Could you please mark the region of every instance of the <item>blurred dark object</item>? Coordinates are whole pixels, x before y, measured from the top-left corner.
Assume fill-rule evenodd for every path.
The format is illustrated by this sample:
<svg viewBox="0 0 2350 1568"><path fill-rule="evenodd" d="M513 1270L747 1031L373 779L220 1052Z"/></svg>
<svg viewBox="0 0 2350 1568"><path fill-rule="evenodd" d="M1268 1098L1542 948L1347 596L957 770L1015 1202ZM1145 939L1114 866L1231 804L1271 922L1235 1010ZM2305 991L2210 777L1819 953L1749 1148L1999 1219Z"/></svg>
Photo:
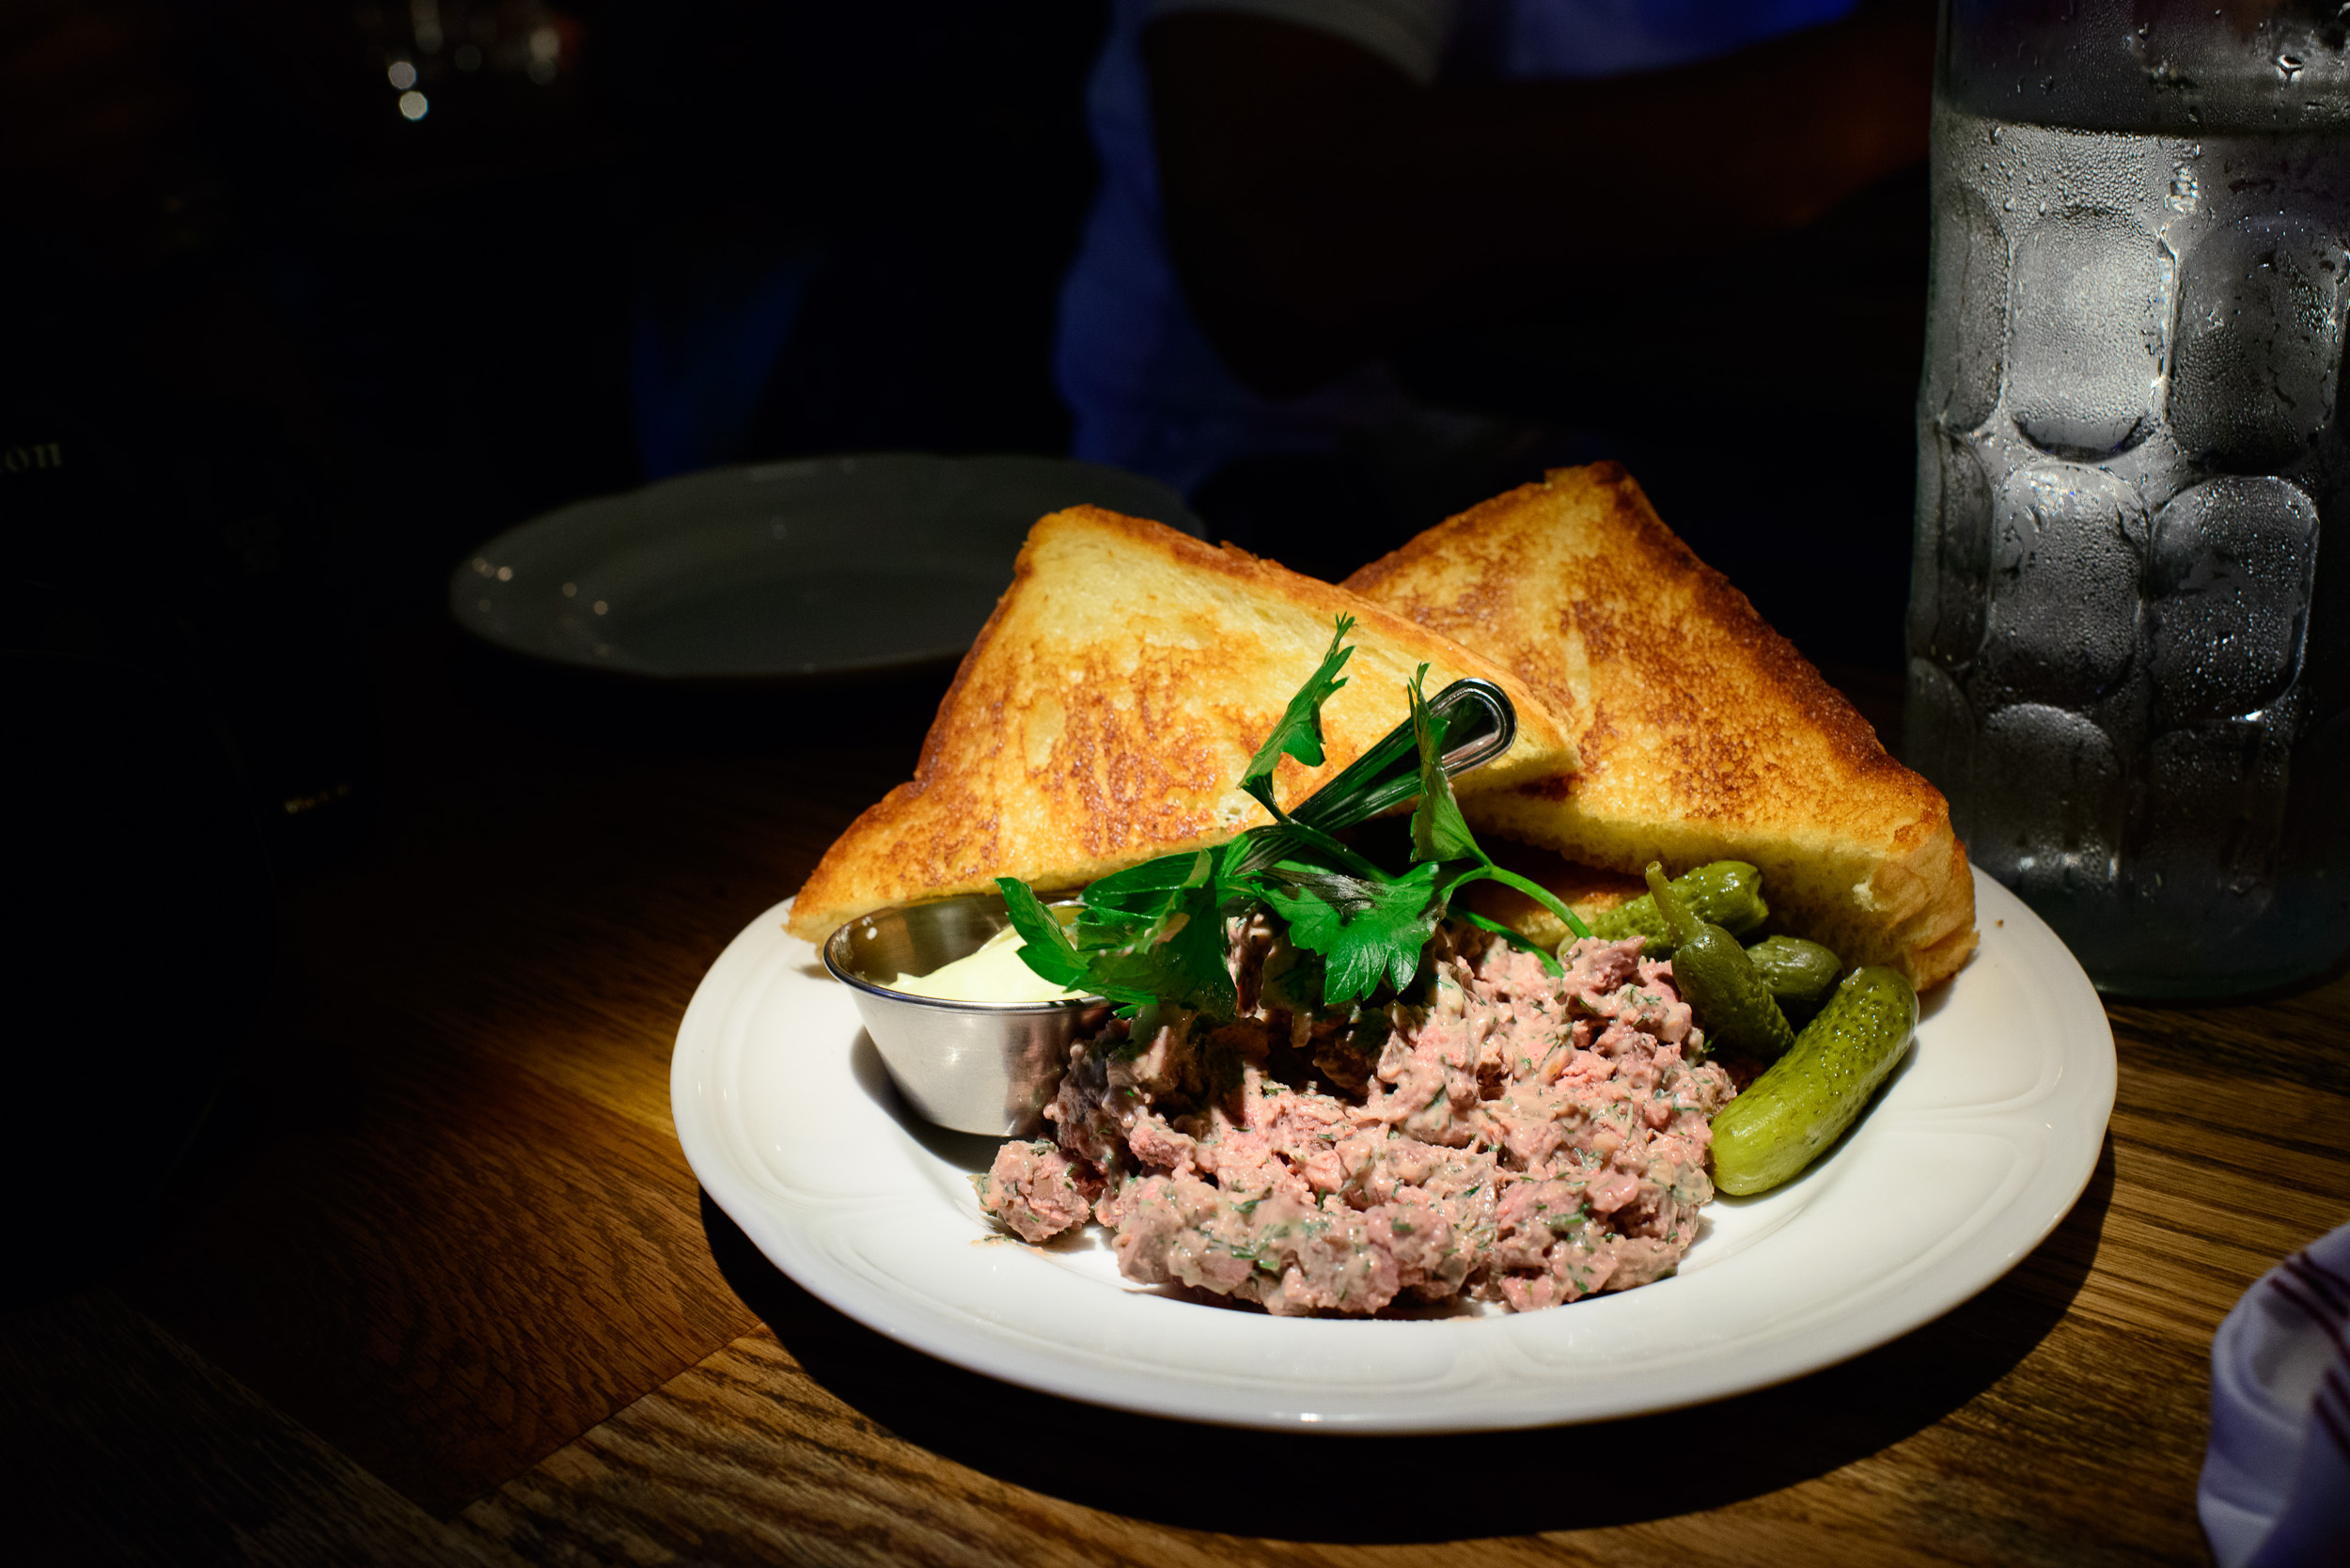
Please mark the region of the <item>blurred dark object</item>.
<svg viewBox="0 0 2350 1568"><path fill-rule="evenodd" d="M523 116L559 112L567 95L578 91L584 29L579 20L539 0L412 0L406 5L362 4L353 9L352 18L368 49L380 58L391 105L406 122L423 121L452 95L470 111ZM555 96L530 90L561 87Z"/></svg>
<svg viewBox="0 0 2350 1568"><path fill-rule="evenodd" d="M520 657L582 667L625 680L674 683L780 682L808 686L929 666L952 668L990 619L1036 520L1073 506L1096 505L1198 536L1201 526L1171 487L1119 470L1027 454L948 458L931 453L871 453L714 468L562 508L489 539L451 574L447 604L456 622L487 642Z"/></svg>
<svg viewBox="0 0 2350 1568"><path fill-rule="evenodd" d="M1397 355L1397 371L1417 395L1543 431L1512 472L1493 472L1490 493L1537 478L1542 465L1611 456L1633 471L1667 523L1811 658L1881 670L1901 669L1910 539L1899 523L1914 508L1914 408L1925 320L1928 220L1927 172L1920 165L1884 179L1800 229L1748 241L1734 250L1662 256L1646 267L1563 279L1559 306L1508 329L1426 336Z"/></svg>
<svg viewBox="0 0 2350 1568"><path fill-rule="evenodd" d="M186 682L84 656L0 651L0 708L9 715L13 756L0 791L7 813L6 883L18 916L7 948L8 1074L16 1117L0 1149L0 1179L18 1199L0 1278L0 1306L70 1290L101 1266L123 1231L134 1230L200 1125L265 988L273 942L272 892L243 783L197 692Z"/></svg>
<svg viewBox="0 0 2350 1568"><path fill-rule="evenodd" d="M0 324L0 560L25 607L0 645L95 658L171 680L220 724L274 851L305 860L349 835L370 779L373 742L342 553L346 541L337 443L313 365L273 272L268 232L237 153L272 117L233 91L264 59L228 25L245 8L191 10L117 0L82 8L7 0L0 43L8 168L30 195L0 215L0 289L28 305Z"/></svg>
<svg viewBox="0 0 2350 1568"><path fill-rule="evenodd" d="M549 6L439 3L359 11L363 113L317 232L299 246L316 278L318 329L351 459L369 601L406 619L435 611L446 567L498 530L564 502L724 463L858 450L1062 451L1068 424L1049 379L1053 306L1094 180L1081 118L1082 82L1104 24L1103 0L911 4L877 8L746 6L728 0L602 0Z"/></svg>
<svg viewBox="0 0 2350 1568"><path fill-rule="evenodd" d="M136 301L155 274L90 283L32 265L23 251L0 265L0 278L66 307L0 328L0 539L19 613L0 645L103 659L182 679L223 727L243 778L249 810L265 823L274 852L296 863L316 859L353 835L374 776L373 725L338 541L335 480L274 403L219 384L178 389L157 373L116 379L115 367L137 366L159 334L179 329L238 340L248 353L265 353L266 336L234 293L202 283L153 312Z"/></svg>
<svg viewBox="0 0 2350 1568"><path fill-rule="evenodd" d="M1896 524L1912 505L1914 463L1908 439L1924 323L1927 223L1924 170L1893 175L1805 228L1747 243L1737 266L1714 254L1562 279L1559 305L1500 328L1425 333L1396 350L1389 362L1402 384L1433 412L1402 426L1363 432L1330 454L1265 454L1231 462L1192 497L1214 532L1314 575L1341 577L1438 521L1554 468L1612 457L1634 472L1668 524L1811 659L1873 670L1900 670L1909 540Z"/></svg>
<svg viewBox="0 0 2350 1568"><path fill-rule="evenodd" d="M0 174L11 195L3 219L9 228L29 235L72 238L94 257L112 260L152 259L200 235L218 196L208 149L196 131L199 105L186 77L198 35L194 14L157 0L0 0Z"/></svg>
<svg viewBox="0 0 2350 1568"><path fill-rule="evenodd" d="M885 7L750 7L719 0L609 0L599 12L599 61L628 141L626 203L635 266L632 393L645 478L740 459L879 449L1061 452L1069 426L1050 382L1051 319L1095 176L1082 119L1083 83L1106 24L1103 0L921 0Z"/></svg>
<svg viewBox="0 0 2350 1568"><path fill-rule="evenodd" d="M457 690L469 709L506 730L568 745L588 745L603 753L710 758L760 758L816 745L900 745L909 772L924 731L952 682L956 661L804 682L689 682L629 677L516 656L464 635L452 624L434 635L446 649Z"/></svg>
<svg viewBox="0 0 2350 1568"><path fill-rule="evenodd" d="M106 571L149 567L147 537L118 531L133 514L181 555L227 528L228 557L276 554L247 606L279 647L300 647L287 610L316 605L352 644L438 615L446 567L483 538L568 500L632 488L651 469L861 448L1058 452L1067 429L1049 374L1052 308L1094 178L1081 121L1081 85L1104 24L1103 0L913 4L877 11L746 6L728 0L381 0L349 8L282 0L0 0L0 165L13 195L0 220L0 277L38 320L38 353L0 341L0 405L9 444L97 443L133 472L108 481L105 523L71 530L76 548L109 539Z"/></svg>
<svg viewBox="0 0 2350 1568"><path fill-rule="evenodd" d="M1064 363L1085 455L1173 477L1220 532L1308 572L1350 571L1451 513L1559 464L1618 458L1649 488L1664 518L1813 657L1898 669L1912 483L1908 434L1923 322L1926 205L1922 170L1934 33L1933 8L1915 0L1795 12L1734 5L1609 8L1559 0L1463 20L1436 57L1260 17L1187 11L1156 19L1124 46L1141 69L1118 114L1096 109L1112 187L1072 283ZM1161 250L1183 289L1170 296L1146 260ZM1147 80L1150 143L1131 132ZM1158 204L1156 227L1120 216ZM1635 35L1651 53L1609 55Z"/></svg>

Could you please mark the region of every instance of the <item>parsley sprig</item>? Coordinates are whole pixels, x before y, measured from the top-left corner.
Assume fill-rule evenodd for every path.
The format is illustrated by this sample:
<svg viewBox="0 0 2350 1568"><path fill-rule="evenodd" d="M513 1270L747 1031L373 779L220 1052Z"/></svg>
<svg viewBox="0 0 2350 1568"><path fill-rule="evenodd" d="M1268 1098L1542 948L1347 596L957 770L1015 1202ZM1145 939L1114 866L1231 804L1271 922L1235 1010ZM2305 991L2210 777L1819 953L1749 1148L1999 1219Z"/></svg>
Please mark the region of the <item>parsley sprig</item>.
<svg viewBox="0 0 2350 1568"><path fill-rule="evenodd" d="M1406 687L1411 714L1404 724L1289 813L1275 798L1272 780L1282 755L1314 767L1324 761L1321 707L1342 686L1354 619L1340 615L1329 649L1246 767L1240 784L1273 818L1220 846L1155 858L1090 884L1067 929L1018 878L997 878L1028 967L1058 984L1132 1007L1163 1001L1229 1019L1239 1003L1227 960L1227 922L1264 908L1285 922L1292 944L1319 963L1323 1005L1342 1010L1371 997L1383 984L1399 991L1410 984L1434 931L1450 914L1538 955L1553 974L1557 960L1507 926L1449 904L1461 888L1483 879L1510 885L1560 917L1578 937L1590 934L1587 926L1547 889L1494 863L1476 841L1455 799L1442 760L1451 727L1424 696L1425 664ZM1417 795L1410 826L1411 864L1390 872L1336 836Z"/></svg>

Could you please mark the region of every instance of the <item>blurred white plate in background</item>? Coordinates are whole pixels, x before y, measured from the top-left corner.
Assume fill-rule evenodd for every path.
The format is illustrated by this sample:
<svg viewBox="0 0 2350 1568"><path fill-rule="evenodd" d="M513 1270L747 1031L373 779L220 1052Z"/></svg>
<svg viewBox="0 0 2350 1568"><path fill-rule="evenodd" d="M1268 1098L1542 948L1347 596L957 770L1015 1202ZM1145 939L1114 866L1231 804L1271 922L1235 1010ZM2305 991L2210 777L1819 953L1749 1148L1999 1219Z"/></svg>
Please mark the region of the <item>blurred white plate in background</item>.
<svg viewBox="0 0 2350 1568"><path fill-rule="evenodd" d="M1086 502L1201 535L1205 530L1170 487L1119 469L1044 457L873 454L731 467L674 478L632 493L574 503L510 529L485 543L453 572L448 604L460 624L496 646L538 659L665 680L802 677L884 670L956 657L967 649L1006 587L1026 532L1044 513Z"/></svg>

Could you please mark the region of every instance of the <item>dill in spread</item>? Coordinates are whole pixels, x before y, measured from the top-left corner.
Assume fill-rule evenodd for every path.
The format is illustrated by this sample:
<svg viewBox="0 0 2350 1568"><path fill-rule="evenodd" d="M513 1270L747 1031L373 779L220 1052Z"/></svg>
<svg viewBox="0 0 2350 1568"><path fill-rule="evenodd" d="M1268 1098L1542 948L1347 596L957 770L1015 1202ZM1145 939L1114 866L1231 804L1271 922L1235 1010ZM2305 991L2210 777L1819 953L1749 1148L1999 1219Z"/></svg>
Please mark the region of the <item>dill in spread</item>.
<svg viewBox="0 0 2350 1568"><path fill-rule="evenodd" d="M1124 1278L1255 1302L1273 1313L1374 1313L1391 1307L1486 1301L1520 1312L1641 1285L1671 1272L1696 1238L1708 1200L1709 1118L1734 1094L1729 1073L1710 1059L1667 964L1640 958L1641 939L1576 942L1561 975L1485 933L1454 925L1438 930L1427 972L1383 1006L1339 1011L1304 1004L1286 988L1299 954L1262 918L1233 933L1232 957L1249 1008L1230 1022L1173 1007L1147 1008L1079 1043L1047 1117L1053 1140L1005 1144L979 1187L982 1209L1007 1231L1034 1243L1093 1221L1106 1230Z"/></svg>

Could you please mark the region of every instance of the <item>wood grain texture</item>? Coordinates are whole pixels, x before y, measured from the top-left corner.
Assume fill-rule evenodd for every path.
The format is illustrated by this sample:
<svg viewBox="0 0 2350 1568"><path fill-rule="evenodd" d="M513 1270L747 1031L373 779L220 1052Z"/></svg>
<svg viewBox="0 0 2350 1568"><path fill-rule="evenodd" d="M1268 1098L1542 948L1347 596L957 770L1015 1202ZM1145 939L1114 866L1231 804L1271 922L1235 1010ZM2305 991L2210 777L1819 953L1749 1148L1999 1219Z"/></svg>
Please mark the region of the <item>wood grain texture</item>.
<svg viewBox="0 0 2350 1568"><path fill-rule="evenodd" d="M425 648L390 672L392 773L382 836L363 858L287 889L287 983L164 1239L116 1270L119 1285L0 1315L0 1431L18 1560L78 1562L1033 1563L1495 1564L2203 1563L2192 1494L2203 1450L2210 1334L2245 1287L2283 1255L2350 1217L2350 975L2234 1005L2115 1006L2121 1092L2104 1155L2083 1200L2043 1246L1979 1297L1888 1347L1786 1387L1678 1414L1543 1433L1417 1439L1326 1438L1197 1429L1014 1390L902 1348L821 1305L775 1271L697 1191L668 1127L667 1060L675 1023L705 966L738 928L806 872L835 831L909 767L926 712L901 692L880 715L718 703L616 733L609 712L531 701L527 725L510 716L510 692Z"/></svg>
<svg viewBox="0 0 2350 1568"><path fill-rule="evenodd" d="M2020 1269L1945 1318L1869 1356L1796 1384L1696 1410L1585 1429L1434 1438L1348 1438L1213 1431L1078 1405L994 1383L895 1345L822 1306L763 1262L724 1216L705 1204L713 1251L773 1332L743 1339L467 1512L467 1521L523 1555L574 1561L756 1561L793 1542L791 1560L844 1563L1014 1561L1370 1563L1396 1561L2145 1563L2201 1561L2190 1480L2202 1456L2205 1341L2186 1330L2156 1337L2071 1311L2097 1285L2118 1184L2110 1153L2075 1213ZM2108 1517L2110 1497L2140 1497L2125 1518Z"/></svg>
<svg viewBox="0 0 2350 1568"><path fill-rule="evenodd" d="M702 971L735 930L819 850L784 827L755 846L802 863L748 872L739 824L766 816L817 763L791 755L743 767L666 751L566 745L463 707L412 700L392 713L416 729L394 751L409 771L391 779L393 821L377 850L337 874L287 889L280 1025L244 1078L258 1125L198 1215L129 1278L128 1289L154 1317L433 1512L450 1513L744 1330L751 1319L717 1278L698 1232L692 1179L668 1126L667 1059L674 1025ZM897 746L874 769L903 766Z"/></svg>
<svg viewBox="0 0 2350 1568"><path fill-rule="evenodd" d="M247 1562L296 1568L435 1563L500 1568L517 1560L463 1527L443 1524L164 1333L108 1291L87 1291L0 1318L0 1453L7 1456L8 1556L14 1562L47 1564L126 1563L175 1568Z"/></svg>
<svg viewBox="0 0 2350 1568"><path fill-rule="evenodd" d="M354 1126L274 1145L199 1221L131 1278L133 1299L183 1338L433 1513L449 1513L740 1331L745 1321L695 1243L692 1181L673 1142L494 1060L462 1061L385 1019L360 1036L359 1109Z"/></svg>

